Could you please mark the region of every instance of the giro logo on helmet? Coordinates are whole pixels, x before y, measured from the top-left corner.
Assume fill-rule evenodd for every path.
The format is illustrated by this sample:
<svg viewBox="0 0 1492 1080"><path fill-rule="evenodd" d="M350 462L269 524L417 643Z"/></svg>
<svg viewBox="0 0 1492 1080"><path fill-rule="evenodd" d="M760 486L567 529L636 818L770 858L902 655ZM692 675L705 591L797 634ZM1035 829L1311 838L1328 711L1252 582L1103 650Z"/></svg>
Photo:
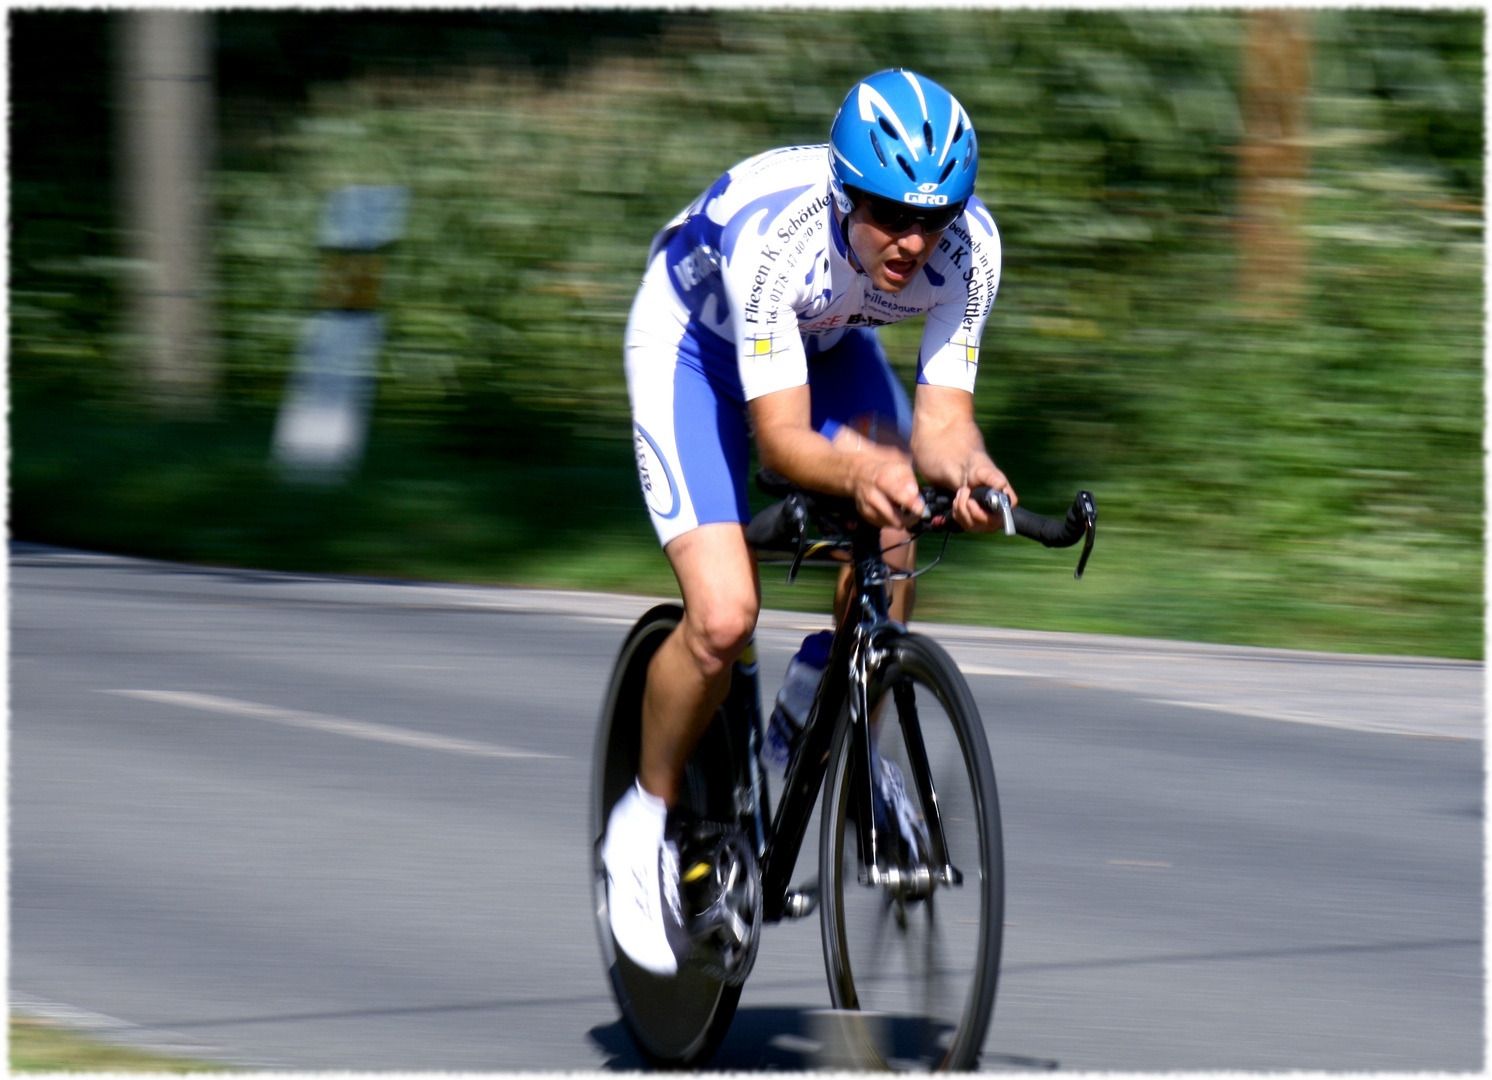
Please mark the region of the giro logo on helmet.
<svg viewBox="0 0 1492 1080"><path fill-rule="evenodd" d="M923 183L918 186L918 191L927 194L936 190L937 185L934 183Z"/></svg>
<svg viewBox="0 0 1492 1080"><path fill-rule="evenodd" d="M949 201L947 195L935 194L927 194L919 192L909 192L904 195L904 201L910 204L932 206L939 206L946 205Z"/></svg>

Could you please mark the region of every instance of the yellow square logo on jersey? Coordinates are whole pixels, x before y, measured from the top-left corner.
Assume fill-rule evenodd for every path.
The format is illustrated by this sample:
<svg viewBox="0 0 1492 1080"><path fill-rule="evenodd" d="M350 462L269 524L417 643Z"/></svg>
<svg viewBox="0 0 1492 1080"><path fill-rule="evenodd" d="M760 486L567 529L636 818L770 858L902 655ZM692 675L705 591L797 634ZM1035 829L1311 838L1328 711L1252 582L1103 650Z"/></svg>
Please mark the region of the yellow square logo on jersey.
<svg viewBox="0 0 1492 1080"><path fill-rule="evenodd" d="M774 340L772 335L750 339L750 355L768 357L775 355Z"/></svg>
<svg viewBox="0 0 1492 1080"><path fill-rule="evenodd" d="M950 358L961 359L970 366L977 366L979 359L979 344L977 339L966 333L960 332L953 337L949 343Z"/></svg>

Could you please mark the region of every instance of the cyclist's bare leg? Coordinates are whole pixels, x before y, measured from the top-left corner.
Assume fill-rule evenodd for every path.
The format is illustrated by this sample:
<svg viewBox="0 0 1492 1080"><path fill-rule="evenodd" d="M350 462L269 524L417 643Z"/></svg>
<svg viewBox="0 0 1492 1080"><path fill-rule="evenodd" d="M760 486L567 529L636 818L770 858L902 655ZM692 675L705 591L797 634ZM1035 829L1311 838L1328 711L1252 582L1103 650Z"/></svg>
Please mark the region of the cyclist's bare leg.
<svg viewBox="0 0 1492 1080"><path fill-rule="evenodd" d="M684 619L651 659L643 702L639 778L644 789L672 806L676 798L684 764L728 691L732 665L744 649L754 629L761 602L757 567L742 526L733 522L702 525L675 538L664 548L683 592Z"/></svg>

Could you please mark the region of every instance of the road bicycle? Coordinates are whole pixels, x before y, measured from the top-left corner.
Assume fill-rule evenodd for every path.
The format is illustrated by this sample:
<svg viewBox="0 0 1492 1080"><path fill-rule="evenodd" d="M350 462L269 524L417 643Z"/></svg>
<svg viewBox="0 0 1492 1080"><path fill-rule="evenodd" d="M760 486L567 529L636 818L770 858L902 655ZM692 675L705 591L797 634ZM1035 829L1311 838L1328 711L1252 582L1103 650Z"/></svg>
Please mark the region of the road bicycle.
<svg viewBox="0 0 1492 1080"><path fill-rule="evenodd" d="M655 1067L694 1068L711 1058L731 1022L765 924L819 912L831 1004L846 1015L875 1018L852 1048L856 1068L966 1070L977 1064L994 1005L1002 936L1004 891L1002 837L994 774L983 726L970 689L942 647L888 618L892 582L926 571L893 572L884 561L878 529L860 524L851 501L806 492L763 472L760 486L782 500L755 516L746 533L757 553L791 553L790 583L806 559L851 565L853 586L837 625L814 703L794 744L775 811L758 753L764 736L754 640L735 665L727 698L690 758L668 828L680 852L681 898L692 945L676 976L663 978L635 966L616 946L610 930L601 843L611 808L635 780L639 757L641 704L649 660L683 615L678 604L659 604L636 622L619 652L599 722L590 812L598 930L604 962L627 1028L646 1060ZM1081 577L1095 540L1096 510L1091 493L1080 491L1064 521L1052 520L1011 505L1003 493L982 486L972 493L1014 533L1060 548L1085 540L1076 576ZM793 888L790 881L821 788L819 871L816 882ZM954 531L950 492L924 488L925 512L913 535Z"/></svg>

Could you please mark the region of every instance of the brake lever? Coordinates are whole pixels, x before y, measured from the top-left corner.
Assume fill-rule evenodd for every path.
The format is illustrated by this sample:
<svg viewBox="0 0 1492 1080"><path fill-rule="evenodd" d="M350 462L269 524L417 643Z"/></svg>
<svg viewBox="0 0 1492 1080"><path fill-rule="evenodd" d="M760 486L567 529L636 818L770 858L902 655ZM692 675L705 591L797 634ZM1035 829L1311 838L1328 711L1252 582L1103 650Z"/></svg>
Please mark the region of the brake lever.
<svg viewBox="0 0 1492 1080"><path fill-rule="evenodd" d="M803 497L800 493L794 492L785 499L784 513L796 528L797 539L796 552L787 576L787 584L793 584L800 568L808 547L808 517Z"/></svg>
<svg viewBox="0 0 1492 1080"><path fill-rule="evenodd" d="M1075 505L1083 517L1085 536L1083 549L1075 573L1075 579L1081 580L1094 544L1096 533L1096 506L1093 495L1085 489L1077 494Z"/></svg>

